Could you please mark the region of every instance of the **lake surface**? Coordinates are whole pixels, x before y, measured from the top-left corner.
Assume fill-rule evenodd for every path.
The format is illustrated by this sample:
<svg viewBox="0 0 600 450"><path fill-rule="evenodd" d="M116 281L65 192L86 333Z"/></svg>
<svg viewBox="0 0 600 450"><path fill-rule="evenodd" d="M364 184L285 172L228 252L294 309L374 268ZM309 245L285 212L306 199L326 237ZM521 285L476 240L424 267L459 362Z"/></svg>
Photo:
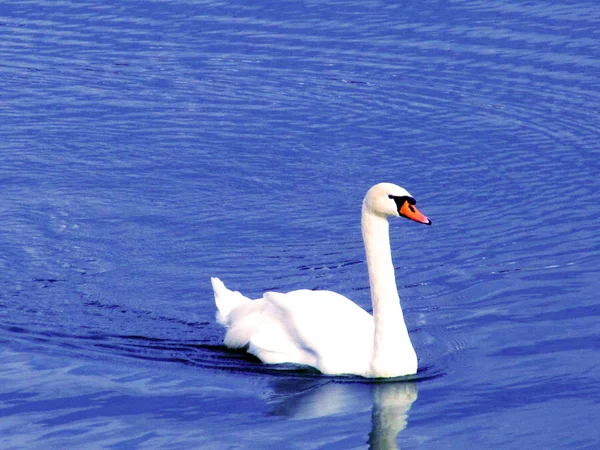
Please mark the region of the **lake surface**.
<svg viewBox="0 0 600 450"><path fill-rule="evenodd" d="M402 3L381 1L251 2L187 1L69 2L8 0L0 8L0 448L301 448L597 448L600 437L600 9L596 1L468 1ZM267 290L328 289L344 294L370 311L370 297L360 230L360 203L369 186L385 180L408 188L434 226L425 228L401 219L391 224L393 255L405 315L419 359L419 374L401 382L375 383L351 377L326 377L305 369L265 365L222 346L223 330L215 324L210 276L219 276L227 286L255 298Z"/></svg>

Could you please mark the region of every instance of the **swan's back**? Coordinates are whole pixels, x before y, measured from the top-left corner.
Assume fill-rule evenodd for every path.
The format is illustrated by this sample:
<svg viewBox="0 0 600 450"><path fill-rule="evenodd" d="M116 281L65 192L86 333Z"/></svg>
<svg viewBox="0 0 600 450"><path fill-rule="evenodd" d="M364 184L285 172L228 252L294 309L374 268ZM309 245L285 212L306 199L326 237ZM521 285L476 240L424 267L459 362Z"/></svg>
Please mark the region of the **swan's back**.
<svg viewBox="0 0 600 450"><path fill-rule="evenodd" d="M228 295L234 300L235 306L225 314L219 309L221 323L227 327L225 345L232 348L248 348L248 352L252 353L266 363L293 363L313 366L327 374L336 374L347 373L359 374L368 372L372 351L374 326L372 316L353 302L341 295L330 291L299 290L286 293L266 292L262 299L240 301L239 294L217 284L215 292L218 307Z"/></svg>

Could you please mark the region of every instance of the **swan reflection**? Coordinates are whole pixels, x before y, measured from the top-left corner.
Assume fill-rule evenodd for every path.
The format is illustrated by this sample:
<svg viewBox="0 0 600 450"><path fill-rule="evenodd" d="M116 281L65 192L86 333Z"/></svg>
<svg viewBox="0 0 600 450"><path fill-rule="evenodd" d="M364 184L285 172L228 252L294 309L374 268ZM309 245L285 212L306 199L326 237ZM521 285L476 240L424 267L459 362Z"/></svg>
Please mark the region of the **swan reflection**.
<svg viewBox="0 0 600 450"><path fill-rule="evenodd" d="M367 440L370 449L385 450L398 448L397 436L407 426L409 409L417 398L417 385L413 382L386 382L370 383L305 380L292 378L276 382L273 387L276 393L273 400L271 413L296 419L313 419L342 414L371 413L371 429Z"/></svg>
<svg viewBox="0 0 600 450"><path fill-rule="evenodd" d="M416 383L388 383L374 384L373 398L372 419L372 430L368 437L369 448L374 449L397 449L397 435L407 426L408 412L417 397L417 388Z"/></svg>

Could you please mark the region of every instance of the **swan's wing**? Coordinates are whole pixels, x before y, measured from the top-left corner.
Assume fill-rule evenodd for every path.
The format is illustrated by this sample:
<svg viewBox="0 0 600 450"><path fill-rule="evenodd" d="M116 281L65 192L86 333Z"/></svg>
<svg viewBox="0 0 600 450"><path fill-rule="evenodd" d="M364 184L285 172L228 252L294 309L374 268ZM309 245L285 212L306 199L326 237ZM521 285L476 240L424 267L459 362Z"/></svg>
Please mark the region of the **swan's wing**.
<svg viewBox="0 0 600 450"><path fill-rule="evenodd" d="M368 368L373 344L373 317L357 305L339 294L329 291L298 290L285 294L272 292L266 293L262 299L243 303L230 312L227 322L228 329L225 339L225 344L230 347L237 348L248 346L248 351L261 359L264 363L281 363L288 362L313 366L325 373L357 373Z"/></svg>

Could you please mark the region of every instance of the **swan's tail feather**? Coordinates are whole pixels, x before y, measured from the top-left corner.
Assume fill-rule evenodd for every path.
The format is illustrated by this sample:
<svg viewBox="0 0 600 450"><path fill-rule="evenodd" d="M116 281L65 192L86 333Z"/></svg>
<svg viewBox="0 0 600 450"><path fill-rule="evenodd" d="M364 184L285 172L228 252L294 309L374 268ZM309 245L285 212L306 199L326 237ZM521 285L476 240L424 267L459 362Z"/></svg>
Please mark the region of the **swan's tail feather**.
<svg viewBox="0 0 600 450"><path fill-rule="evenodd" d="M224 326L228 326L228 317L230 312L242 304L251 301L249 298L243 296L240 292L228 290L219 278L213 277L211 281L214 293L215 301L217 308L216 321Z"/></svg>

